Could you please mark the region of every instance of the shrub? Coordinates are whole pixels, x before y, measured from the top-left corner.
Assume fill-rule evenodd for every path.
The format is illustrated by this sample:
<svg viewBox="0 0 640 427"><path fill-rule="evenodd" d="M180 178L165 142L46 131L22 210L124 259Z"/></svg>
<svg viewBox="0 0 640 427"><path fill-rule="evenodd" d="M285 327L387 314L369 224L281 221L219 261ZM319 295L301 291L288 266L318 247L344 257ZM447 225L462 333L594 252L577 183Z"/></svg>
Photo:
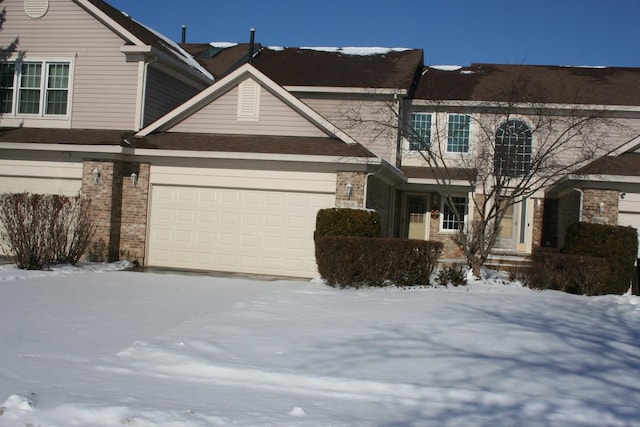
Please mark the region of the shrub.
<svg viewBox="0 0 640 427"><path fill-rule="evenodd" d="M336 208L331 208L327 209L322 209L317 213L315 236L348 236L371 237L380 237L380 221L379 214L375 211L360 209Z"/></svg>
<svg viewBox="0 0 640 427"><path fill-rule="evenodd" d="M598 295L604 293L609 272L608 261L604 258L562 253L558 249L542 248L536 248L533 255L533 261L523 282L526 286L536 289L549 289L584 295Z"/></svg>
<svg viewBox="0 0 640 427"><path fill-rule="evenodd" d="M605 266L606 276L602 285L601 294L624 294L628 289L634 273L634 265L637 258L638 244L637 231L631 227L616 226L600 224L584 223L575 223L568 228L565 245L562 252L567 254L602 258L606 260Z"/></svg>
<svg viewBox="0 0 640 427"><path fill-rule="evenodd" d="M456 286L462 286L467 284L467 279L464 265L458 264L453 264L453 265L445 267L438 271L436 278L438 284L445 286L449 284Z"/></svg>
<svg viewBox="0 0 640 427"><path fill-rule="evenodd" d="M24 193L5 193L0 196L0 222L4 229L1 240L4 247L13 254L14 261L20 269L40 269L54 263L77 263L86 249L94 232L94 227L90 220L89 212L90 200L86 197L80 195L73 197Z"/></svg>
<svg viewBox="0 0 640 427"><path fill-rule="evenodd" d="M429 279L436 265L444 245L440 242L403 239L373 238L334 236L316 236L316 258L319 272L321 276L330 286L337 287L384 286L391 285L400 286L429 285Z"/></svg>

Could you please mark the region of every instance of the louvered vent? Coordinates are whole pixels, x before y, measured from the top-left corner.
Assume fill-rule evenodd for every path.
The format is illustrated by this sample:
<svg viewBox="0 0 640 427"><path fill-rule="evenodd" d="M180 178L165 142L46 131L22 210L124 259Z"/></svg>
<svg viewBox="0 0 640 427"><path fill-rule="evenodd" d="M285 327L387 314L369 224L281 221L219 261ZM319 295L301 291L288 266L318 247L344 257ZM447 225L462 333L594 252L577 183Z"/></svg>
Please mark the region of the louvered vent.
<svg viewBox="0 0 640 427"><path fill-rule="evenodd" d="M255 121L259 119L260 91L260 85L253 80L247 79L240 84L238 90L238 101L237 116L238 120L251 120Z"/></svg>
<svg viewBox="0 0 640 427"><path fill-rule="evenodd" d="M49 0L25 0L24 4L24 8L27 15L32 18L36 19L41 17L45 15L48 9L49 5Z"/></svg>

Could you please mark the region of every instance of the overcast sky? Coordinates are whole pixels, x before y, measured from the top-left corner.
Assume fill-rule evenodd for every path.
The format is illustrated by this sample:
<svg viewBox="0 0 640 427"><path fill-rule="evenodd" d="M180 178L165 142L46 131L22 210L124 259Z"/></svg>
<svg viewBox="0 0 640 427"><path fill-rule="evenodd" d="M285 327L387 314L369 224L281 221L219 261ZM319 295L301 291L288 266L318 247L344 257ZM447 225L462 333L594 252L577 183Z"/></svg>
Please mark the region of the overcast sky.
<svg viewBox="0 0 640 427"><path fill-rule="evenodd" d="M640 67L640 0L538 0L534 1L498 0L258 0L105 0L115 7L130 14L135 19L176 41L180 41L182 24L187 25L187 42L208 42L217 41L248 42L251 27L256 28L256 40L264 45L294 47L307 46L369 46L423 48L427 65L468 65L475 62L522 64L574 65L581 66L598 65Z"/></svg>

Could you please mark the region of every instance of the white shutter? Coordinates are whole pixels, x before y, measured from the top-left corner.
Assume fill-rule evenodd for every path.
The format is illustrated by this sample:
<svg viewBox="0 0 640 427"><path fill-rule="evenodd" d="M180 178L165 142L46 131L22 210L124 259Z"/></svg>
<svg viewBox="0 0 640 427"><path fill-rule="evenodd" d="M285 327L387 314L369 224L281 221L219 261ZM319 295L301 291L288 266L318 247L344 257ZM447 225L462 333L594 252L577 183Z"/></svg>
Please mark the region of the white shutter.
<svg viewBox="0 0 640 427"><path fill-rule="evenodd" d="M260 85L255 81L251 79L247 79L241 83L238 88L237 120L255 121L259 120L260 92Z"/></svg>

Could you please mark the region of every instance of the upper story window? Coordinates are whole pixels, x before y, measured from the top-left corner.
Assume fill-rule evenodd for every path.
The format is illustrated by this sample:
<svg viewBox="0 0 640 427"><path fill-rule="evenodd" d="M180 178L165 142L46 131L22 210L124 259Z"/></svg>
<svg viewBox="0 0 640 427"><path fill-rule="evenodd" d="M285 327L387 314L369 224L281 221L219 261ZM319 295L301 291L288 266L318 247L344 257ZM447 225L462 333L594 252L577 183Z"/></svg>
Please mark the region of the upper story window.
<svg viewBox="0 0 640 427"><path fill-rule="evenodd" d="M508 120L499 127L496 133L494 166L496 175L504 175L512 177L523 176L529 172L531 167L532 153L532 131L526 123L520 120Z"/></svg>
<svg viewBox="0 0 640 427"><path fill-rule="evenodd" d="M4 114L21 115L52 116L66 116L68 112L69 96L69 74L70 66L69 62L26 61L18 63L0 63L0 112Z"/></svg>
<svg viewBox="0 0 640 427"><path fill-rule="evenodd" d="M455 153L466 153L469 151L470 141L470 128L471 118L469 115L451 114L448 117L447 148L446 152Z"/></svg>
<svg viewBox="0 0 640 427"><path fill-rule="evenodd" d="M412 113L410 129L408 130L409 150L414 151L426 151L430 149L431 145L432 114L428 113Z"/></svg>
<svg viewBox="0 0 640 427"><path fill-rule="evenodd" d="M450 204L447 198L443 197L442 204L443 204L442 211L442 230L449 230L458 231L464 223L465 218L467 214L467 198L463 196L454 196L450 198L453 206Z"/></svg>

